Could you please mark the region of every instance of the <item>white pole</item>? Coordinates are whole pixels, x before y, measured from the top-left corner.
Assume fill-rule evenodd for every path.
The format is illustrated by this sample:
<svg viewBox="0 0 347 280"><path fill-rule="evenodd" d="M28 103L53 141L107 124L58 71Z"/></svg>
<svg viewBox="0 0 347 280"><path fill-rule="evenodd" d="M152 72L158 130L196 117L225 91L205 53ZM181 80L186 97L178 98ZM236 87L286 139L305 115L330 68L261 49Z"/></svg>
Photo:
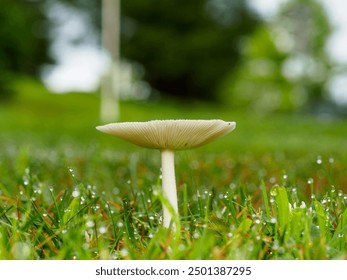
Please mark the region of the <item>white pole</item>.
<svg viewBox="0 0 347 280"><path fill-rule="evenodd" d="M102 122L114 122L118 120L119 116L119 100L120 80L119 76L120 66L119 68L120 60L120 0L102 0L102 42L103 48L106 53L108 62L106 71L103 78L101 88L101 93L100 116Z"/></svg>
<svg viewBox="0 0 347 280"><path fill-rule="evenodd" d="M178 211L177 194L175 177L174 156L174 152L170 150L161 150L162 166L162 181L163 195L172 207L174 211L174 213L178 215ZM172 217L172 215L164 203L163 208L163 227L169 228Z"/></svg>

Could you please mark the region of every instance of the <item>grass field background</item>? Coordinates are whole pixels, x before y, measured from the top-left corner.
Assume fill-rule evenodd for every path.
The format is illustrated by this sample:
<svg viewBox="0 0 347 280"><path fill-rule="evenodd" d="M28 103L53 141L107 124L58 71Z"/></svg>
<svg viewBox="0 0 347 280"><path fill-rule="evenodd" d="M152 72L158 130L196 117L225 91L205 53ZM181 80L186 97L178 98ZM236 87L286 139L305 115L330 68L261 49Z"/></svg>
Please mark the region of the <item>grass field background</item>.
<svg viewBox="0 0 347 280"><path fill-rule="evenodd" d="M175 100L160 100L144 102L121 102L121 121L144 121L154 119L221 119L237 122L237 128L230 134L204 147L176 153L176 171L180 216L176 232L161 228L160 167L159 151L143 149L99 132L94 127L100 125L98 96L82 94L52 95L39 84L29 80L23 80L14 87L17 94L14 100L0 105L0 258L5 259L342 259L347 258L347 143L346 139L347 121L304 114L289 115L283 114L266 115L259 112L236 112L222 106L191 102L183 104Z"/></svg>

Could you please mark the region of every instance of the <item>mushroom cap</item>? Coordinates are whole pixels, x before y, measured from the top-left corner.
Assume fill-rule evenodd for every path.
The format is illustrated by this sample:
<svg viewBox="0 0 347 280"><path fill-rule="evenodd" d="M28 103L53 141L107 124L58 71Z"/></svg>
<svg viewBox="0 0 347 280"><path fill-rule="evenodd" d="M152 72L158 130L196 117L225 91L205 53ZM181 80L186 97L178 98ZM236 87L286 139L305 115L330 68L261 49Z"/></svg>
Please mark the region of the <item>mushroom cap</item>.
<svg viewBox="0 0 347 280"><path fill-rule="evenodd" d="M222 136L232 131L236 126L236 122L226 122L222 120L152 120L154 121L142 122L128 122L112 123L96 127L100 131L121 138L139 146L154 149L167 150L183 150L198 147L210 142L217 138Z"/></svg>

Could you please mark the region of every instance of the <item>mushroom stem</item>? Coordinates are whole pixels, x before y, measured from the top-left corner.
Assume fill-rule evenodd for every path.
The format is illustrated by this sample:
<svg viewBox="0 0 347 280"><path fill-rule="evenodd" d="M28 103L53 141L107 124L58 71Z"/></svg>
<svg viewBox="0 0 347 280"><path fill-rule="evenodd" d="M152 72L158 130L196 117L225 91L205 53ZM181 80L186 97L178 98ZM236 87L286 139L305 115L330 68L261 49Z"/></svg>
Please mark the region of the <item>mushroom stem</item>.
<svg viewBox="0 0 347 280"><path fill-rule="evenodd" d="M162 168L162 181L163 195L167 200L173 209L175 214L178 214L177 194L175 177L174 156L174 152L170 150L161 150ZM168 208L164 203L163 206L163 226L169 228L172 217L171 213Z"/></svg>

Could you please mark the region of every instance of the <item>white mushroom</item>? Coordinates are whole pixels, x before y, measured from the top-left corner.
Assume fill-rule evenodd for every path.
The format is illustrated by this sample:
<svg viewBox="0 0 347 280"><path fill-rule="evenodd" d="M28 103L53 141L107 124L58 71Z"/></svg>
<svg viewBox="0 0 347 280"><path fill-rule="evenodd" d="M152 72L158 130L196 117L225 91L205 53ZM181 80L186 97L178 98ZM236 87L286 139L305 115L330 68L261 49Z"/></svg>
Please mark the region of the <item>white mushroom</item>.
<svg viewBox="0 0 347 280"><path fill-rule="evenodd" d="M236 126L236 122L227 122L220 120L156 120L145 122L133 122L113 123L96 127L99 131L119 137L132 143L146 148L157 149L161 151L162 167L162 181L163 195L171 205L175 213L178 214L177 193L176 188L174 164L174 151L179 150L189 149L201 146L232 131ZM163 214L164 218L163 223L164 227L169 227L172 217L171 213L167 207L163 204Z"/></svg>

